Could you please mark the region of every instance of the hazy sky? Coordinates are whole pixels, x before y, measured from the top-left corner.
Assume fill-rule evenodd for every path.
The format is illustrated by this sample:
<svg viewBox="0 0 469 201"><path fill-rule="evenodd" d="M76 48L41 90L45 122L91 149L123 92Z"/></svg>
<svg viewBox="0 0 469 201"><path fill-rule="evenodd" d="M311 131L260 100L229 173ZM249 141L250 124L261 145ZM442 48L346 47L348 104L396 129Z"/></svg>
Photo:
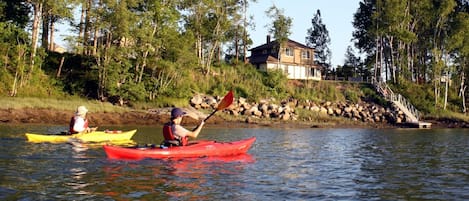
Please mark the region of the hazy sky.
<svg viewBox="0 0 469 201"><path fill-rule="evenodd" d="M331 60L332 66L342 65L344 61L344 57L346 50L349 45L353 47L352 38L352 33L354 29L352 23L354 13L358 10L360 0L257 0L257 3L251 3L248 10L249 14L254 16L254 21L256 25L254 31L249 31L251 37L254 43L252 48L265 43L268 32L266 25L272 23L272 19L266 16L265 11L273 5L280 9L284 9L284 15L291 17L293 21L292 25L291 34L289 38L302 44L306 44L305 39L307 34L307 30L312 27L311 21L317 10L320 10L322 20L329 32L331 43L329 47L332 52L332 56Z"/></svg>

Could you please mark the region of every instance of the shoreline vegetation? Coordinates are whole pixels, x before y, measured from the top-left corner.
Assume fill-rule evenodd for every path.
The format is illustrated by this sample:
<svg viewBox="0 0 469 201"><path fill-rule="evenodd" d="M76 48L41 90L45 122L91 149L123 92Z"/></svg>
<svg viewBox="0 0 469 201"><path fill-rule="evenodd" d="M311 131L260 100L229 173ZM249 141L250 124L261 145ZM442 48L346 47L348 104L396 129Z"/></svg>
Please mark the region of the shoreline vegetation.
<svg viewBox="0 0 469 201"><path fill-rule="evenodd" d="M121 125L148 126L159 126L169 121L169 112L171 108L136 109L118 106L93 100L76 100L78 99L65 100L30 98L6 97L1 99L3 104L0 107L0 124L28 124L67 125L77 105L86 105L90 111L89 116L91 124L98 126ZM408 127L404 124L396 124L389 122L367 122L354 120L349 118L325 115L317 115L312 118L305 119L283 120L276 118L257 118L253 116L243 115L233 115L229 110L220 111L207 122L208 127L246 128L257 127L289 128L403 128ZM426 117L423 121L432 123L432 128L469 128L469 120L447 117ZM196 109L190 106L182 107L189 112L189 117L185 118L183 124L189 125L197 125L206 115L210 114L213 110L209 108L203 109Z"/></svg>
<svg viewBox="0 0 469 201"><path fill-rule="evenodd" d="M344 63L333 67L330 63L327 30L322 23L319 10L306 34L306 45L289 40L291 19L274 6L267 9L265 14L271 21L265 44L255 47L248 33L252 22L245 16L249 1L214 1L208 5L194 1L169 1L164 4L143 1L137 4L119 4L103 1L94 10L84 1L68 7L72 2L60 4L47 4L42 1L19 0L0 2L0 9L5 15L0 16L0 52L2 56L0 62L0 123L28 123L67 124L77 105L86 105L90 110L91 121L95 124L118 124L154 125L167 121L165 107L192 107L206 115L212 109L193 106L189 100L196 94L223 95L231 89L237 97L244 97L249 103L238 111L220 112L206 124L231 126L237 122L242 126L314 127L401 127L402 117L411 107L413 122L417 119L432 123L432 127L468 127L469 118L467 105L469 76L468 9L467 0L460 0L443 3L436 1L418 4L382 4L377 1L364 1L354 15L354 43L345 53ZM62 20L68 21L76 6L84 8L80 23L75 23L74 32L64 40L69 42L67 50L54 45L54 24ZM295 100L289 112L285 112L284 102L290 103L291 98ZM408 11L405 16L395 10L404 7ZM260 106L266 98L269 102L268 107ZM271 113L274 105L284 107ZM397 102L402 111L392 109ZM187 118L186 123L197 121ZM260 53L258 58L252 57Z"/></svg>

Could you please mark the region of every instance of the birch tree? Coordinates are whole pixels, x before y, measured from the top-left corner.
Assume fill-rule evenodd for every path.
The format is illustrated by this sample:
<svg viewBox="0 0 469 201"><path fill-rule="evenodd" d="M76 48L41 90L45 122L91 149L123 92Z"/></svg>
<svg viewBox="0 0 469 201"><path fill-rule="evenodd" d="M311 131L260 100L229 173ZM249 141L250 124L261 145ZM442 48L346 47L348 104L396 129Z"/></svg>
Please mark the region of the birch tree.
<svg viewBox="0 0 469 201"><path fill-rule="evenodd" d="M278 8L274 5L273 5L265 12L268 17L272 19L272 23L270 26L266 26L269 28L269 33L272 34L276 41L278 45L277 50L277 54L278 64L277 68L280 68L280 63L281 59L280 56L285 44L288 40L289 35L291 34L292 18L284 15L284 11Z"/></svg>

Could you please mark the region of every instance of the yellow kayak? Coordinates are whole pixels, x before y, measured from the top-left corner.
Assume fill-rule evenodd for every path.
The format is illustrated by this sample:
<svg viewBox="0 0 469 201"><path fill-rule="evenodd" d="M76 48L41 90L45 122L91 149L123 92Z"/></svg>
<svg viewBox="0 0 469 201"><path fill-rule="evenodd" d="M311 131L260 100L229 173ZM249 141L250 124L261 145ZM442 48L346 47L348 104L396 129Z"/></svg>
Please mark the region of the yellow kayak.
<svg viewBox="0 0 469 201"><path fill-rule="evenodd" d="M89 133L80 134L66 135L54 135L40 134L26 133L27 140L30 142L41 143L39 142L61 143L66 142L73 138L77 139L83 142L94 142L117 141L127 141L131 139L137 130L135 128L134 130L118 132L119 133L111 132L111 133L103 131L96 131Z"/></svg>

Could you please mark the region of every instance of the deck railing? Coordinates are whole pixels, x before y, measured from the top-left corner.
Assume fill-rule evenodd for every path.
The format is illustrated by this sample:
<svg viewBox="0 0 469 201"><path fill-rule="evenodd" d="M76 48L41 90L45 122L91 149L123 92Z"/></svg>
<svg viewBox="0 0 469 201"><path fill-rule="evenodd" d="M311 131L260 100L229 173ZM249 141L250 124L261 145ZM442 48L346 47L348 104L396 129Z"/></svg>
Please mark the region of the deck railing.
<svg viewBox="0 0 469 201"><path fill-rule="evenodd" d="M400 94L397 94L393 92L385 82L379 81L373 78L372 83L375 88L378 92L379 93L384 96L385 99L394 103L402 110L403 110L409 118L408 121L413 122L418 122L420 118L420 113L405 97ZM408 111L408 115L405 111Z"/></svg>

